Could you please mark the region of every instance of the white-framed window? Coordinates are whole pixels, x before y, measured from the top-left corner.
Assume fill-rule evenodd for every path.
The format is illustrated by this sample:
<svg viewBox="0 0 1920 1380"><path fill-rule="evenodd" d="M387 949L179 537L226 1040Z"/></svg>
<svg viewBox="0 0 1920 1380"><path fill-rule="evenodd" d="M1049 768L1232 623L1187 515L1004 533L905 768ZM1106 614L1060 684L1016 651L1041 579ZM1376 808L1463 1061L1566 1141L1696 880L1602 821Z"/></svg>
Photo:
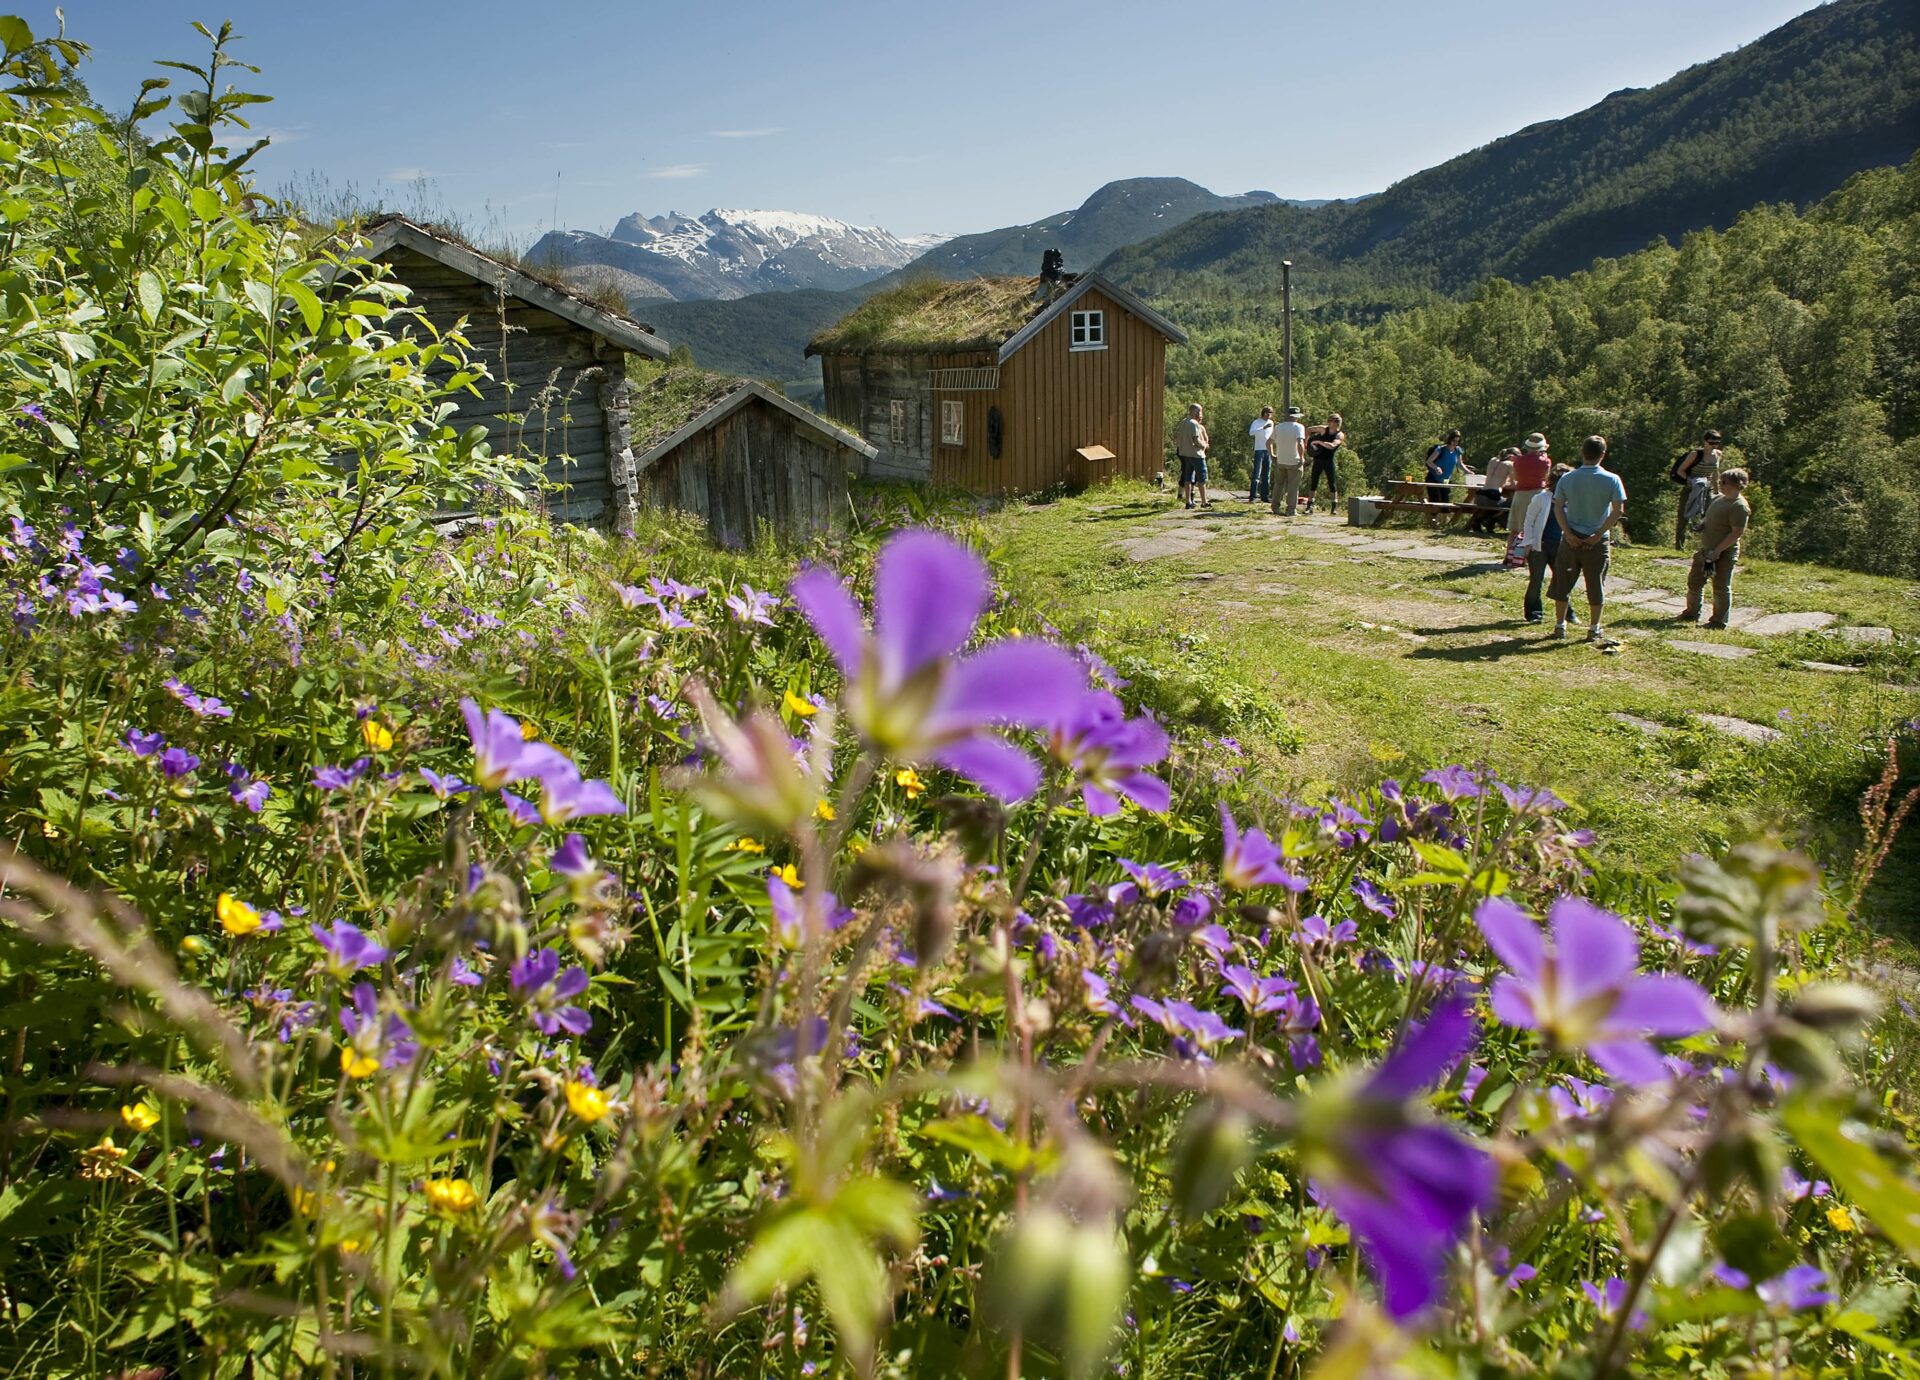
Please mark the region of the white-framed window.
<svg viewBox="0 0 1920 1380"><path fill-rule="evenodd" d="M951 446L965 446L964 426L964 402L957 400L942 400L941 405L941 444Z"/></svg>
<svg viewBox="0 0 1920 1380"><path fill-rule="evenodd" d="M908 439L909 403L903 399L893 399L890 403L890 444L896 448L906 446Z"/></svg>
<svg viewBox="0 0 1920 1380"><path fill-rule="evenodd" d="M1097 310L1075 311L1070 314L1070 350L1093 350L1106 348L1104 328L1104 312Z"/></svg>

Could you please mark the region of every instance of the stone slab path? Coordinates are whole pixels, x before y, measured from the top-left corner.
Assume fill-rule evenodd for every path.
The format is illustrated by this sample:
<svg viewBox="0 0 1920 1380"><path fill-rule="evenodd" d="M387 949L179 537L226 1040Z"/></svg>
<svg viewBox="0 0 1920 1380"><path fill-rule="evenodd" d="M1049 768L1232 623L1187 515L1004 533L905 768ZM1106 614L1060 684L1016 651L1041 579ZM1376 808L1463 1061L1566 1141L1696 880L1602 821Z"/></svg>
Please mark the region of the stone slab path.
<svg viewBox="0 0 1920 1380"><path fill-rule="evenodd" d="M1718 731L1757 745L1771 742L1782 736L1778 729L1730 716L1707 713L1696 713L1693 717L1700 722Z"/></svg>
<svg viewBox="0 0 1920 1380"><path fill-rule="evenodd" d="M1678 639L1673 639L1667 644L1673 648L1703 656L1728 660L1738 660L1750 657L1755 654L1753 649L1731 644L1698 642Z"/></svg>

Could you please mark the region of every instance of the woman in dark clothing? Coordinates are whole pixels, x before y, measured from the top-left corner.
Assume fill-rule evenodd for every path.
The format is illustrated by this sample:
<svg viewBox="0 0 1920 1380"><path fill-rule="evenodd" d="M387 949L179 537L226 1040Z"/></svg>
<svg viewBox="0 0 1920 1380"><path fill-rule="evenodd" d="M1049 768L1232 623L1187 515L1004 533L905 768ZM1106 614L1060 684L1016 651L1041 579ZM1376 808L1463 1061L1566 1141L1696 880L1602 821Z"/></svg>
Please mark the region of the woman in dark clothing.
<svg viewBox="0 0 1920 1380"><path fill-rule="evenodd" d="M1312 464L1306 492L1308 513L1313 512L1320 479L1324 471L1329 495L1329 511L1337 513L1338 495L1336 461L1338 451L1344 443L1343 419L1339 413L1330 413L1322 426L1308 435L1307 446Z"/></svg>
<svg viewBox="0 0 1920 1380"><path fill-rule="evenodd" d="M1527 623L1543 622L1543 585L1561 541L1562 532L1552 511L1552 490L1562 476L1572 471L1573 466L1556 463L1543 498L1530 507L1521 537L1529 579L1523 606Z"/></svg>
<svg viewBox="0 0 1920 1380"><path fill-rule="evenodd" d="M1431 448L1425 457L1428 502L1446 503L1451 501L1452 480L1461 463L1463 455L1462 432L1454 428L1447 433L1442 440Z"/></svg>

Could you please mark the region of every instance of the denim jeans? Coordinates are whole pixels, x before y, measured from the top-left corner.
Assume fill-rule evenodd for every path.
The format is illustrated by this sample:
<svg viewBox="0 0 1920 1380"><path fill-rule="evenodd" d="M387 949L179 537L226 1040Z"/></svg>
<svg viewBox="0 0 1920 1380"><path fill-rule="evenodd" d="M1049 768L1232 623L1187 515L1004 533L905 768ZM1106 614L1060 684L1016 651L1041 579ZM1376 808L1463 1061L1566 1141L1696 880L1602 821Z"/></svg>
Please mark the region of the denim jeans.
<svg viewBox="0 0 1920 1380"><path fill-rule="evenodd" d="M1526 559L1529 576L1524 599L1524 612L1528 617L1543 616L1543 585L1551 564L1551 557L1536 546L1528 550Z"/></svg>
<svg viewBox="0 0 1920 1380"><path fill-rule="evenodd" d="M1251 469L1249 501L1263 501L1268 498L1270 491L1271 465L1271 453L1267 450L1255 450Z"/></svg>

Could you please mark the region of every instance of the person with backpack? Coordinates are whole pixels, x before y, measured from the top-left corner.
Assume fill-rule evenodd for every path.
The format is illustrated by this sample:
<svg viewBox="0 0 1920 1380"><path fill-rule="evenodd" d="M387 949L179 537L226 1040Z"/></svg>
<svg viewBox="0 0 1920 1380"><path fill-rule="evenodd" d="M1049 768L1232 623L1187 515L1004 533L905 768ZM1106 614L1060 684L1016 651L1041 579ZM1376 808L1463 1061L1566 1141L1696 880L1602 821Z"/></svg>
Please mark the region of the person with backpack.
<svg viewBox="0 0 1920 1380"><path fill-rule="evenodd" d="M1676 522L1675 547L1678 551L1686 549L1693 534L1699 532L1709 506L1714 500L1715 482L1722 460L1722 435L1718 430L1709 428L1703 434L1700 445L1681 454L1670 468L1670 477L1682 490Z"/></svg>
<svg viewBox="0 0 1920 1380"><path fill-rule="evenodd" d="M1553 513L1552 485L1574 468L1568 464L1556 464L1551 472L1548 487L1540 491L1548 496L1545 500L1531 504L1527 511L1526 524L1518 538L1515 551L1528 570L1529 576L1523 603L1525 621L1531 624L1543 622L1543 587L1546 575L1560 547L1562 532Z"/></svg>

